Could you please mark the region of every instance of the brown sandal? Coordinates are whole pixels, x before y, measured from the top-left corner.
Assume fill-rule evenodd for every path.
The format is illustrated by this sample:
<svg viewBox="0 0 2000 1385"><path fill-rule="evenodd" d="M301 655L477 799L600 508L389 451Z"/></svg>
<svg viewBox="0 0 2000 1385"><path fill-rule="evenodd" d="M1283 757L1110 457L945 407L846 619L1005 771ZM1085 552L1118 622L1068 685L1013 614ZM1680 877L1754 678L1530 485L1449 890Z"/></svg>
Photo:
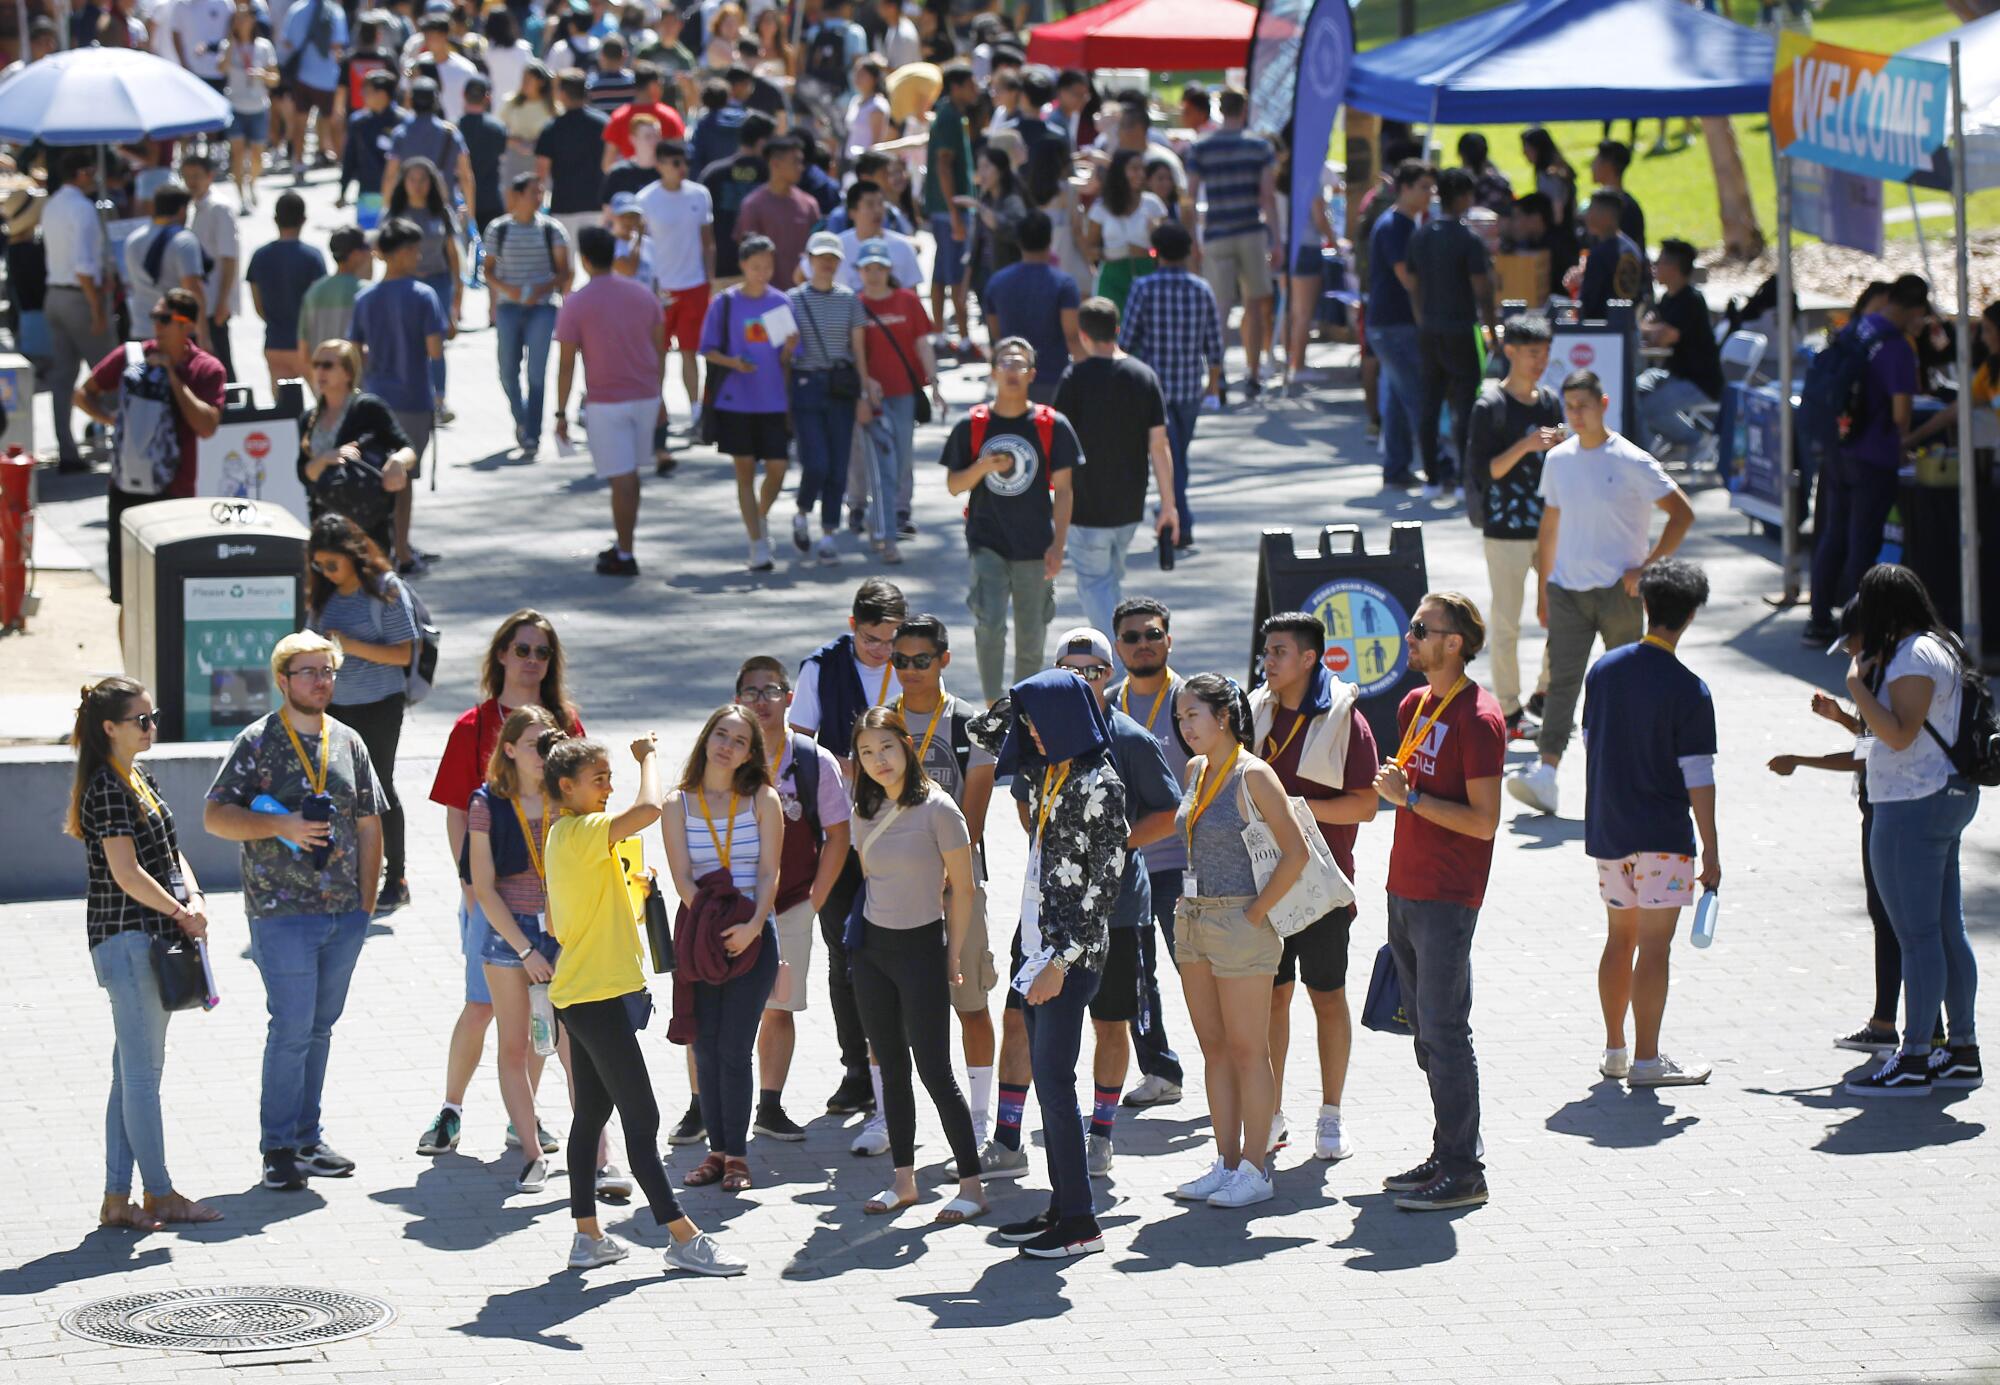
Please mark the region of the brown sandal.
<svg viewBox="0 0 2000 1385"><path fill-rule="evenodd" d="M208 1224L223 1220L223 1214L205 1204L178 1193L172 1193L152 1204L147 1210L165 1224Z"/></svg>
<svg viewBox="0 0 2000 1385"><path fill-rule="evenodd" d="M750 1189L753 1185L753 1180L746 1158L729 1157L725 1161L725 1171L721 1184L723 1191L738 1192Z"/></svg>
<svg viewBox="0 0 2000 1385"><path fill-rule="evenodd" d="M727 1162L721 1154L711 1153L700 1164L686 1174L683 1179L684 1186L696 1187L714 1184L723 1178Z"/></svg>

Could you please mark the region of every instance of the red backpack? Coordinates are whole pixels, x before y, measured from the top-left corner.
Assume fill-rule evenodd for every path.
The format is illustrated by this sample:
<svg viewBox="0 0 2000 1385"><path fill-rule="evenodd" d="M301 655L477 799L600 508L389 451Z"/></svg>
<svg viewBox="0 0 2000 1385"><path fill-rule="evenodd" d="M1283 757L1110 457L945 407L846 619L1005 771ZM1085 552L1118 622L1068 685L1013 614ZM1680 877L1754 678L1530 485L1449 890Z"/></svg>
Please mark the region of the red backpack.
<svg viewBox="0 0 2000 1385"><path fill-rule="evenodd" d="M1037 433L1045 458L1052 456L1056 411L1050 406L1037 403L1030 406ZM975 459L981 454L992 415L990 405L983 403L972 407L968 415L970 423L969 441L972 454Z"/></svg>

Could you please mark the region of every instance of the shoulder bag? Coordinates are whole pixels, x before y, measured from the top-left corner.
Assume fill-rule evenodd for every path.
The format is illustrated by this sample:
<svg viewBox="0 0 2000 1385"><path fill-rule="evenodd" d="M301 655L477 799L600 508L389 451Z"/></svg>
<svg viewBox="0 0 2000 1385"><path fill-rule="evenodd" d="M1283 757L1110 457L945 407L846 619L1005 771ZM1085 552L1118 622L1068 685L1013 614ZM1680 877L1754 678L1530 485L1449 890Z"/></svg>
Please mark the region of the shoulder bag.
<svg viewBox="0 0 2000 1385"><path fill-rule="evenodd" d="M857 890L843 929L843 945L851 955L861 949L864 936L864 905L866 898L865 877L862 887ZM899 803L891 806L888 812L855 844L857 859L865 865L866 853L885 831L905 810L906 805Z"/></svg>
<svg viewBox="0 0 2000 1385"><path fill-rule="evenodd" d="M928 425L932 420L932 406L924 386L894 333L868 306L866 298L858 296L865 313L876 326L880 327L903 368L912 386L914 401L914 421L920 425Z"/></svg>
<svg viewBox="0 0 2000 1385"><path fill-rule="evenodd" d="M826 346L815 319L804 300L800 299L798 315L812 333L820 353L829 361L826 389L829 398L838 401L858 400L863 392L858 364L851 360L834 360Z"/></svg>
<svg viewBox="0 0 2000 1385"><path fill-rule="evenodd" d="M1353 887L1334 859L1307 802L1292 795L1288 799L1291 815L1303 836L1310 857L1300 877L1268 913L1267 921L1282 939L1293 936L1333 910L1354 904ZM1245 825L1240 834L1250 857L1253 877L1261 893L1273 875L1283 855L1268 824L1262 818L1240 777L1237 788Z"/></svg>

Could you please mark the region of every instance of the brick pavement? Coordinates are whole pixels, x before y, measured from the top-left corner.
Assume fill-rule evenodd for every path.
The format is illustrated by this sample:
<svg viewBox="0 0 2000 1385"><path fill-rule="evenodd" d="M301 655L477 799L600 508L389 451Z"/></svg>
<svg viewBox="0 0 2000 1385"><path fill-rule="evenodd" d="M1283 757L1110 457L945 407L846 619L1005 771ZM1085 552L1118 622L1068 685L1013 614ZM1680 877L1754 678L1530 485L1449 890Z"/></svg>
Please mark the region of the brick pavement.
<svg viewBox="0 0 2000 1385"><path fill-rule="evenodd" d="M1278 1199L1242 1214L1181 1207L1164 1193L1206 1158L1199 1075L1181 1105L1120 1117L1118 1163L1102 1192L1109 1253L1065 1268L1020 1262L979 1228L931 1229L943 1143L924 1121L926 1205L885 1224L860 1212L887 1170L846 1153L849 1131L822 1117L803 1146L751 1141L758 1188L741 1198L694 1190L688 1210L754 1261L742 1282L663 1281L650 1254L581 1278L564 1270L565 1191L515 1196L490 1065L473 1084L463 1152L432 1162L410 1152L435 1107L460 974L435 810L419 809L412 829L416 907L380 923L364 955L328 1077L328 1131L361 1171L293 1196L256 1189L255 1110L261 999L235 898L215 900L222 1008L174 1020L166 1088L170 1159L184 1188L226 1209L221 1226L142 1238L93 1230L110 1025L89 972L76 901L0 908L11 947L0 1046L16 1057L0 1101L22 1193L0 1225L0 1352L23 1381L281 1379L608 1380L668 1372L711 1380L1011 1378L1095 1382L1251 1375L1262 1381L1935 1381L2000 1379L2000 1282L1990 1269L1996 1214L1984 1093L1869 1109L1837 1092L1848 1065L1827 1040L1860 1019L1871 988L1853 806L1832 775L1776 780L1761 767L1771 753L1836 745L1805 699L1840 673L1755 602L1773 576L1768 554L1709 492L1689 551L1709 566L1717 597L1682 649L1717 691L1726 907L1714 950L1681 952L1666 1046L1716 1061L1708 1088L1635 1095L1597 1078L1594 971L1602 925L1577 823L1507 814L1475 957L1492 1205L1450 1217L1398 1214L1378 1186L1427 1144L1426 1100L1406 1044L1362 1032L1345 1106L1361 1152L1333 1167L1295 1146L1279 1158ZM509 461L488 332L451 345L456 407L440 493L419 498L419 540L449 555L423 590L448 633L437 696L413 713L398 777L421 800L449 718L470 699L476 647L497 615L526 600L559 619L591 728L613 737L655 724L674 758L742 655L766 648L795 659L838 625L862 561L748 578L723 467L694 452L671 482L647 485L638 584L610 583L587 572L607 519L583 458ZM1476 538L1461 516L1378 495L1351 391L1205 420L1195 454L1203 548L1164 576L1136 562L1132 584L1177 606L1178 668L1242 669L1255 535L1263 521L1360 522L1379 547L1391 518L1425 518L1432 585L1486 592ZM370 1338L249 1360L135 1352L68 1339L54 1324L68 1306L117 1291L248 1281L351 1288L388 1298L400 1317ZM925 471L909 564L893 573L919 607L966 627L954 505ZM1992 965L2000 851L1988 815L1968 836L1965 873L1976 949ZM1361 832L1356 993L1379 941L1387 822ZM822 979L803 1024L791 1109L803 1117L834 1079ZM1287 1105L1303 1138L1315 1113L1308 1009L1296 1006ZM676 1113L686 1097L680 1057L655 1036L647 1046L663 1108ZM1019 887L1019 837L995 830L995 899ZM101 541L82 498L44 510L83 547ZM996 1189L1000 1217L1035 1209L1047 1185L1039 1168L1022 1187ZM649 1218L620 1211L606 1224L645 1248L662 1243ZM1169 1028L1193 1058L1183 1006L1169 995ZM1582 799L1575 756L1563 782L1572 815ZM496 516L519 527L495 544Z"/></svg>

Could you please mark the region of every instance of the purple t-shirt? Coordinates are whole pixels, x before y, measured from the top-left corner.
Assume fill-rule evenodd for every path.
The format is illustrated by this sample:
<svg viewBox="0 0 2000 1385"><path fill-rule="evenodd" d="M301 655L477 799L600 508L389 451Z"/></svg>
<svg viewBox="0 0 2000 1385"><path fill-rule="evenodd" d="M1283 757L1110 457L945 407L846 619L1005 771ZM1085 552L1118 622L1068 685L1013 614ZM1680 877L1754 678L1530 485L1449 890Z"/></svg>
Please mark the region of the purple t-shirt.
<svg viewBox="0 0 2000 1385"><path fill-rule="evenodd" d="M659 354L655 346L656 333L663 323L660 306L652 290L634 278L602 273L563 299L554 332L556 342L578 347L583 355L589 399L607 403L633 402L658 397L660 385Z"/></svg>
<svg viewBox="0 0 2000 1385"><path fill-rule="evenodd" d="M786 296L768 287L761 297L753 298L739 288L716 296L709 306L701 338L701 350L718 352L751 362L757 368L751 373L730 372L723 381L716 406L736 413L784 413L788 405L781 353L783 342L773 343L762 316L778 308L790 309ZM724 343L723 319L726 311L729 319L728 344Z"/></svg>
<svg viewBox="0 0 2000 1385"><path fill-rule="evenodd" d="M1892 410L1892 397L1898 394L1914 396L1918 390L1918 369L1915 351L1904 334L1882 315L1871 313L1862 319L1856 330L1870 353L1864 382L1865 426L1859 436L1845 443L1846 452L1874 467L1895 471L1902 465L1902 447Z"/></svg>

